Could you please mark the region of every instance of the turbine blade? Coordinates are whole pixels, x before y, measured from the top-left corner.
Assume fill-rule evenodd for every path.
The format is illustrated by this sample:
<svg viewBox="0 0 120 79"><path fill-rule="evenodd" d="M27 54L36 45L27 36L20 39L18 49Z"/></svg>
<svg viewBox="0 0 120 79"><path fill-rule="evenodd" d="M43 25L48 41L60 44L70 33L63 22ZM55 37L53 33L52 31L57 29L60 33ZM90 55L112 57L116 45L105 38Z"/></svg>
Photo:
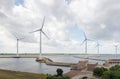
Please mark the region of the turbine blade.
<svg viewBox="0 0 120 79"><path fill-rule="evenodd" d="M95 47L96 49L96 47L100 47L101 46L98 42Z"/></svg>
<svg viewBox="0 0 120 79"><path fill-rule="evenodd" d="M80 45L80 46L83 45L86 40L84 40Z"/></svg>
<svg viewBox="0 0 120 79"><path fill-rule="evenodd" d="M100 41L97 41L97 46L101 46L102 45L98 42Z"/></svg>
<svg viewBox="0 0 120 79"><path fill-rule="evenodd" d="M21 40L25 38L26 37L20 37L22 38L17 37L16 34L12 33L17 40Z"/></svg>
<svg viewBox="0 0 120 79"><path fill-rule="evenodd" d="M97 46L99 46L99 42L97 40Z"/></svg>
<svg viewBox="0 0 120 79"><path fill-rule="evenodd" d="M97 45L94 47L97 48L99 46Z"/></svg>
<svg viewBox="0 0 120 79"><path fill-rule="evenodd" d="M15 38L18 39L18 38L15 33L12 33Z"/></svg>
<svg viewBox="0 0 120 79"><path fill-rule="evenodd" d="M14 34L13 34L16 39L18 39L16 35Z"/></svg>
<svg viewBox="0 0 120 79"><path fill-rule="evenodd" d="M44 24L45 20L45 16L44 16L41 29L43 29Z"/></svg>
<svg viewBox="0 0 120 79"><path fill-rule="evenodd" d="M95 40L89 39L86 40L90 41L94 41Z"/></svg>
<svg viewBox="0 0 120 79"><path fill-rule="evenodd" d="M49 37L45 34L46 33L41 30L42 33L49 39Z"/></svg>
<svg viewBox="0 0 120 79"><path fill-rule="evenodd" d="M97 48L97 46L94 47Z"/></svg>
<svg viewBox="0 0 120 79"><path fill-rule="evenodd" d="M18 39L21 40L25 38L26 37L23 37L21 38Z"/></svg>
<svg viewBox="0 0 120 79"><path fill-rule="evenodd" d="M41 30L42 29L38 29L36 30L28 33L33 33Z"/></svg>
<svg viewBox="0 0 120 79"><path fill-rule="evenodd" d="M87 37L84 31L84 36L86 40L87 38Z"/></svg>

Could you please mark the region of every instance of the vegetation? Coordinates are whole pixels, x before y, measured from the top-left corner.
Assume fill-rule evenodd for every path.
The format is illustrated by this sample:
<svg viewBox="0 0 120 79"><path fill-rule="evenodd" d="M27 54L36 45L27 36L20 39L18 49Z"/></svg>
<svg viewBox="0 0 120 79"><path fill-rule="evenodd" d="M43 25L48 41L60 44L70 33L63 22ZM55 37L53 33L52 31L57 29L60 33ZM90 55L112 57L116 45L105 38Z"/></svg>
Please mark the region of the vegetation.
<svg viewBox="0 0 120 79"><path fill-rule="evenodd" d="M102 74L102 79L120 79L120 71L106 71L107 72L104 72L103 76Z"/></svg>
<svg viewBox="0 0 120 79"><path fill-rule="evenodd" d="M114 66L113 66L109 69L112 71L120 71L120 65L116 65Z"/></svg>
<svg viewBox="0 0 120 79"><path fill-rule="evenodd" d="M102 78L100 79L120 79L120 65L116 65L114 66L113 66L109 69L108 70L103 68L95 68L93 72L93 75L100 77Z"/></svg>
<svg viewBox="0 0 120 79"><path fill-rule="evenodd" d="M46 79L47 75L41 74L30 73L24 72L14 71L8 70L4 70L0 69L0 79Z"/></svg>
<svg viewBox="0 0 120 79"><path fill-rule="evenodd" d="M57 72L57 76L63 76L63 70L58 68L56 71Z"/></svg>
<svg viewBox="0 0 120 79"><path fill-rule="evenodd" d="M82 77L82 79L89 79L87 78L89 77L86 76Z"/></svg>
<svg viewBox="0 0 120 79"><path fill-rule="evenodd" d="M103 67L100 68L98 67L93 70L93 75L100 77L102 76L105 71L107 71L107 69Z"/></svg>
<svg viewBox="0 0 120 79"><path fill-rule="evenodd" d="M63 70L58 68L56 71L57 73L57 75L47 75L49 76L45 79L71 79L67 76L64 76L63 74Z"/></svg>

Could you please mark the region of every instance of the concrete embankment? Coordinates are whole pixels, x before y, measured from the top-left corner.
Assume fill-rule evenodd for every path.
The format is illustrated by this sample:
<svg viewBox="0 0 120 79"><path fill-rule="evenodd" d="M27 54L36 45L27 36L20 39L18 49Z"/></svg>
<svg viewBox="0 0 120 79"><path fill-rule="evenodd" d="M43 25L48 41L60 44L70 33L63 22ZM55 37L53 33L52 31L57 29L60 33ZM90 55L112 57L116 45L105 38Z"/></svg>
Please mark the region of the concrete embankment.
<svg viewBox="0 0 120 79"><path fill-rule="evenodd" d="M103 61L106 61L104 59L100 59L94 58L86 57L74 56L75 58L79 58L91 60Z"/></svg>
<svg viewBox="0 0 120 79"><path fill-rule="evenodd" d="M41 59L37 58L36 61L38 62L42 62L48 64L46 65L59 66L71 67L72 65L76 65L76 63L72 63L64 62L55 62L48 58L43 58Z"/></svg>
<svg viewBox="0 0 120 79"><path fill-rule="evenodd" d="M57 66L61 66L70 67L73 65L75 65L75 63L71 63L61 62L46 62L47 65Z"/></svg>
<svg viewBox="0 0 120 79"><path fill-rule="evenodd" d="M0 58L37 58L39 56L37 55L18 55L20 56L12 55L0 55Z"/></svg>

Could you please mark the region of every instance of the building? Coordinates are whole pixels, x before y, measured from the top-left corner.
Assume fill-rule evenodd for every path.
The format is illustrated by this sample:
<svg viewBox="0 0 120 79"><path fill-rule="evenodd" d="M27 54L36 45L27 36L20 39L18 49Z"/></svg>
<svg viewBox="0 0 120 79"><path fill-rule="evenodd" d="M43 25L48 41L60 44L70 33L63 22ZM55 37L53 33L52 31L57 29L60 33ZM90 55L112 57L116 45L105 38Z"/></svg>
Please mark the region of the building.
<svg viewBox="0 0 120 79"><path fill-rule="evenodd" d="M71 70L82 70L86 68L87 68L88 61L79 61L76 65L72 65Z"/></svg>
<svg viewBox="0 0 120 79"><path fill-rule="evenodd" d="M120 59L108 59L110 60L106 60L104 64L103 65L103 66L108 67L115 66L116 65L120 65Z"/></svg>

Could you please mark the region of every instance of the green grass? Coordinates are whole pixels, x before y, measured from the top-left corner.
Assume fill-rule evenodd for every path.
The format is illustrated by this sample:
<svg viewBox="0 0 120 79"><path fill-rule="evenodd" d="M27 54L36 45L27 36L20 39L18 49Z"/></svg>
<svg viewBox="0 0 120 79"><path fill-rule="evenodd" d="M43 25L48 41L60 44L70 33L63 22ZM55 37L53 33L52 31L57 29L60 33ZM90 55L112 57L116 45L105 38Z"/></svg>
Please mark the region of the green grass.
<svg viewBox="0 0 120 79"><path fill-rule="evenodd" d="M8 70L4 70L0 69L0 79L46 79L47 75L43 74L38 74L25 72L14 71Z"/></svg>

